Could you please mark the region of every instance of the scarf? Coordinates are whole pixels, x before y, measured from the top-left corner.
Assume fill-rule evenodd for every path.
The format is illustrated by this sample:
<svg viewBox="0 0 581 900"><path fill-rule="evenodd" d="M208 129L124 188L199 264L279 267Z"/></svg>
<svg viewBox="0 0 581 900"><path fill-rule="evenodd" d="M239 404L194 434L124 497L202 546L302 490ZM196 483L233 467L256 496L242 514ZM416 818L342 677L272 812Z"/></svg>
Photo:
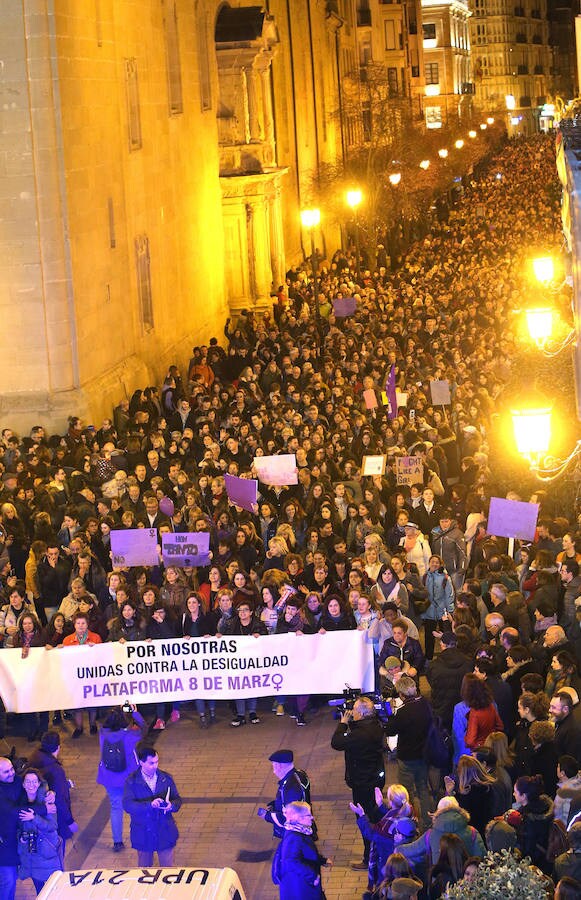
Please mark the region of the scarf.
<svg viewBox="0 0 581 900"><path fill-rule="evenodd" d="M293 823L285 822L284 826L285 830L292 831L309 836L312 835L312 825L308 824L303 825L299 823Z"/></svg>

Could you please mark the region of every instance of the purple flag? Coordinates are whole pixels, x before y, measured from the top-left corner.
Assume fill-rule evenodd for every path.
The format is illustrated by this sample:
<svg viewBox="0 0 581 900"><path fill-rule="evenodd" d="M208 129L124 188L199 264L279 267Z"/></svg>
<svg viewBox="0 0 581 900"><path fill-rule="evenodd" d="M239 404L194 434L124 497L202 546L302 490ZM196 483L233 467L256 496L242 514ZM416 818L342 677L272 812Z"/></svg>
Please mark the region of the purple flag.
<svg viewBox="0 0 581 900"><path fill-rule="evenodd" d="M388 377L386 381L385 390L388 401L388 408L387 413L388 419L394 419L397 417L398 411L396 391L396 385L395 364L392 364Z"/></svg>
<svg viewBox="0 0 581 900"><path fill-rule="evenodd" d="M355 297L347 297L343 298L332 299L334 316L337 318L350 316L354 314L356 310L357 302Z"/></svg>
<svg viewBox="0 0 581 900"><path fill-rule="evenodd" d="M253 506L255 506L257 501L257 485L258 483L256 479L247 479L225 474L225 483L227 495L233 504L242 508L250 512L254 512Z"/></svg>

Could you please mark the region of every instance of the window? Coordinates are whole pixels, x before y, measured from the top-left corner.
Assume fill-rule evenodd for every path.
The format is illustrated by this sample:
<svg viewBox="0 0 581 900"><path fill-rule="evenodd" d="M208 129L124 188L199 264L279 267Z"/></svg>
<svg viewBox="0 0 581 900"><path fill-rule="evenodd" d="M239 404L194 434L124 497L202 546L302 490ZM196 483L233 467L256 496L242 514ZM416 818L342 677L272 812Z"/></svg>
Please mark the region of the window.
<svg viewBox="0 0 581 900"><path fill-rule="evenodd" d="M166 51L166 58L168 89L168 99L170 116L183 113L183 99L179 42L179 37L176 4L176 0L164 0L164 24Z"/></svg>
<svg viewBox="0 0 581 900"><path fill-rule="evenodd" d="M425 80L426 84L439 84L439 63L429 63L425 65Z"/></svg>
<svg viewBox="0 0 581 900"><path fill-rule="evenodd" d="M127 106L129 147L130 151L141 149L142 145L142 139L140 115L139 90L138 80L137 63L136 58L125 58L125 71Z"/></svg>
<svg viewBox="0 0 581 900"><path fill-rule="evenodd" d="M363 133L364 141L368 142L371 141L372 135L372 117L370 103L365 101L362 108L362 115Z"/></svg>
<svg viewBox="0 0 581 900"><path fill-rule="evenodd" d="M432 40L436 40L436 27L435 23L425 23L422 25L423 31L423 35L424 39Z"/></svg>
<svg viewBox="0 0 581 900"><path fill-rule="evenodd" d="M385 36L385 50L393 50L397 49L396 44L396 37L395 22L391 20L386 20L384 24Z"/></svg>
<svg viewBox="0 0 581 900"><path fill-rule="evenodd" d="M145 330L152 330L154 326L153 315L153 307L151 285L149 242L147 235L143 234L135 237L135 249L137 282L138 294L142 325Z"/></svg>
<svg viewBox="0 0 581 900"><path fill-rule="evenodd" d="M387 67L388 88L389 96L394 97L398 96L398 75L397 68L393 67Z"/></svg>
<svg viewBox="0 0 581 900"><path fill-rule="evenodd" d="M210 70L210 63L208 45L208 24L207 15L198 3L196 7L196 32L198 64L198 72L200 88L200 101L202 111L211 110L212 104Z"/></svg>

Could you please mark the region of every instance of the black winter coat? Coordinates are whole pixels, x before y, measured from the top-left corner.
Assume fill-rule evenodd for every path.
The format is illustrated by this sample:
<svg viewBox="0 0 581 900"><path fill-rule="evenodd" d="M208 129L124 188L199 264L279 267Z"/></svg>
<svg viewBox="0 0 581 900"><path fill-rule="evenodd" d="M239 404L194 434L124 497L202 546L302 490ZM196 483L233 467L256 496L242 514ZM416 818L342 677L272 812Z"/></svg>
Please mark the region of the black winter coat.
<svg viewBox="0 0 581 900"><path fill-rule="evenodd" d="M453 707L461 700L460 693L463 676L472 671L472 665L469 659L456 648L448 648L431 662L427 673L427 677L432 689L432 705L434 714L442 719L444 725L450 730L452 725Z"/></svg>
<svg viewBox="0 0 581 900"><path fill-rule="evenodd" d="M345 752L345 780L349 787L364 787L383 786L385 782L385 769L383 751L383 742L384 736L383 729L379 721L374 716L347 723L339 722L331 741L332 749Z"/></svg>
<svg viewBox="0 0 581 900"><path fill-rule="evenodd" d="M63 766L52 754L38 747L32 754L29 759L30 766L39 770L46 781L50 790L54 791L57 814L58 833L65 841L73 836L69 826L75 822L71 811L70 788Z"/></svg>
<svg viewBox="0 0 581 900"><path fill-rule="evenodd" d="M131 846L138 851L148 852L168 849L176 845L179 835L178 829L172 814L180 810L182 801L172 777L162 770L158 770L156 790L153 794L142 776L140 767L135 772L128 776L124 787L123 808L131 817L130 830ZM168 790L172 806L171 811L167 813L152 807L151 803L156 798L166 799Z"/></svg>

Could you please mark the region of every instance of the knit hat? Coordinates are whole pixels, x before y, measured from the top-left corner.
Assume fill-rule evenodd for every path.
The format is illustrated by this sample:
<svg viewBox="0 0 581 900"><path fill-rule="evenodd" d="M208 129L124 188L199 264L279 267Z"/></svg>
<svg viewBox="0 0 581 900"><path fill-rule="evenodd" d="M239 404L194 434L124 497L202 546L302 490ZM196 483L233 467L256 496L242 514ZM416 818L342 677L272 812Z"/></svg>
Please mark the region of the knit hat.
<svg viewBox="0 0 581 900"><path fill-rule="evenodd" d="M517 845L517 834L514 828L505 821L492 820L486 828L486 840L487 848L493 852L499 852L504 849L514 849Z"/></svg>
<svg viewBox="0 0 581 900"><path fill-rule="evenodd" d="M401 662L398 658L394 656L390 656L385 660L384 664L384 668L389 671L390 669L397 668L401 668Z"/></svg>

